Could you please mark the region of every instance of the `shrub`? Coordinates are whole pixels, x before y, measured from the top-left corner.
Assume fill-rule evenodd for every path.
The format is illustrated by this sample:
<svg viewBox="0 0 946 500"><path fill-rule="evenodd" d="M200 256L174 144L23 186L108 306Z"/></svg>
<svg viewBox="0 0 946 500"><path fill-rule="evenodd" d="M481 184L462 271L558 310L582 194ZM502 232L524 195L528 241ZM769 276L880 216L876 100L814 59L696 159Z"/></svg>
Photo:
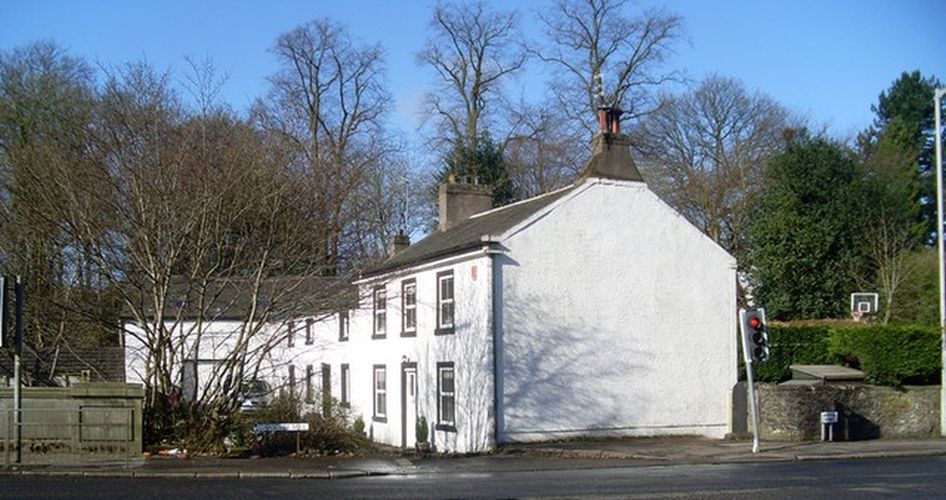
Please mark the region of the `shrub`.
<svg viewBox="0 0 946 500"><path fill-rule="evenodd" d="M755 381L776 383L791 379L790 364L828 364L836 362L836 357L829 352L830 338L830 329L825 326L773 326L769 325L768 331L770 346L770 357L767 362L753 364ZM745 369L740 349L739 356L739 368L740 378L745 379Z"/></svg>
<svg viewBox="0 0 946 500"><path fill-rule="evenodd" d="M358 435L365 436L365 429L366 425L362 417L358 416L354 421L352 425L352 431Z"/></svg>
<svg viewBox="0 0 946 500"><path fill-rule="evenodd" d="M347 407L336 403L332 405L333 412L331 416L326 417L314 412L303 415L301 402L297 398L287 397L278 397L266 408L253 416L256 423L308 422L309 430L301 435L300 444L307 454L332 455L347 453L356 453L368 446L368 441L363 432L364 424L362 420L362 433L356 429L358 419L355 426L349 425L350 411ZM256 451L264 455L281 455L296 452L296 432L275 432L258 435L255 444Z"/></svg>
<svg viewBox="0 0 946 500"><path fill-rule="evenodd" d="M917 325L905 326L880 326L837 328L832 329L831 342L829 348L832 355L842 360L849 365L863 370L869 383L880 385L900 386L906 384L936 384L942 366L940 333L937 328Z"/></svg>
<svg viewBox="0 0 946 500"><path fill-rule="evenodd" d="M428 432L428 424L425 416L421 416L416 423L415 430L415 434L416 442L419 443L427 442L429 437Z"/></svg>

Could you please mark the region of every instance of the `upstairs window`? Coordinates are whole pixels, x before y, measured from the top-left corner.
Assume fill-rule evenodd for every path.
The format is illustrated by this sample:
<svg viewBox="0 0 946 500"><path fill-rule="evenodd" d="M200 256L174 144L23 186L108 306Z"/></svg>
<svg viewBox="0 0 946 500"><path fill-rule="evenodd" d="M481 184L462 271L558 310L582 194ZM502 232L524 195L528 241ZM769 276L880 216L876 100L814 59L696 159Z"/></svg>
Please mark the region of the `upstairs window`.
<svg viewBox="0 0 946 500"><path fill-rule="evenodd" d="M413 279L402 281L402 336L415 336L417 323L416 306L416 281Z"/></svg>
<svg viewBox="0 0 946 500"><path fill-rule="evenodd" d="M348 311L343 311L338 313L339 340L340 341L347 341L349 338L349 316Z"/></svg>
<svg viewBox="0 0 946 500"><path fill-rule="evenodd" d="M373 297L374 307L374 321L373 338L384 338L386 331L386 306L387 302L386 295L386 289L382 286L374 289Z"/></svg>
<svg viewBox="0 0 946 500"><path fill-rule="evenodd" d="M437 325L436 334L446 334L453 333L454 328L455 314L454 279L452 270L443 272L437 274Z"/></svg>
<svg viewBox="0 0 946 500"><path fill-rule="evenodd" d="M288 331L287 336L288 342L287 344L289 348L294 347L295 325L294 321L288 321Z"/></svg>
<svg viewBox="0 0 946 500"><path fill-rule="evenodd" d="M307 319L305 329L306 340L305 341L306 345L311 345L314 343L313 330L313 319Z"/></svg>

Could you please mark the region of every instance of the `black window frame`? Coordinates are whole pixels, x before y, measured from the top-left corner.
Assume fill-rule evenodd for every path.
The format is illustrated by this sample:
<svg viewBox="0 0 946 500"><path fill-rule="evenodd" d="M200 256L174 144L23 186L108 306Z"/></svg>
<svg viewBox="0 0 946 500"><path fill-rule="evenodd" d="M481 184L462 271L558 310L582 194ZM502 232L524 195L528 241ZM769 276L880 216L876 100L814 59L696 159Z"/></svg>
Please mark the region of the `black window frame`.
<svg viewBox="0 0 946 500"><path fill-rule="evenodd" d="M436 362L437 402L437 422L434 429L449 432L456 432L457 404L457 380L455 362ZM444 422L442 413L443 401L441 371L448 368L453 374L453 389L452 396L453 416L454 418L452 422Z"/></svg>
<svg viewBox="0 0 946 500"><path fill-rule="evenodd" d="M289 380L288 384L289 386L288 390L290 399L295 399L296 394L295 387L296 389L296 384L295 365L289 363L288 368L288 374Z"/></svg>
<svg viewBox="0 0 946 500"><path fill-rule="evenodd" d="M313 345L314 341L313 328L314 320L311 318L307 318L305 325L305 345Z"/></svg>
<svg viewBox="0 0 946 500"><path fill-rule="evenodd" d="M382 285L374 287L372 294L372 300L373 304L372 313L372 339L382 339L386 338L387 326L387 294L386 287ZM383 311L384 322L383 323L383 330L379 331L378 327L380 322L378 321L379 311ZM379 294L383 294L383 301L379 299ZM383 308L379 309L379 304L383 304Z"/></svg>
<svg viewBox="0 0 946 500"><path fill-rule="evenodd" d="M452 269L436 273L436 300L435 304L436 310L436 318L435 335L446 335L455 333L456 317L456 280ZM442 322L442 313L441 280L448 277L451 279L452 289L451 305L452 307L452 323L448 326L444 326Z"/></svg>
<svg viewBox="0 0 946 500"><path fill-rule="evenodd" d="M372 365L372 397L373 401L372 406L373 407L372 420L376 422L387 423L387 386L386 365L380 364ZM384 375L383 401L384 409L384 414L378 414L378 370L381 370Z"/></svg>
<svg viewBox="0 0 946 500"><path fill-rule="evenodd" d="M401 281L401 288L401 337L416 337L417 333L417 292L416 279L412 278ZM409 330L407 327L408 307L407 300L408 295L407 292L408 287L413 287L413 302L412 307L414 323L413 328Z"/></svg>
<svg viewBox="0 0 946 500"><path fill-rule="evenodd" d="M295 345L294 337L295 333L295 323L292 319L287 322L288 333L287 331L287 348L293 348Z"/></svg>
<svg viewBox="0 0 946 500"><path fill-rule="evenodd" d="M346 407L350 407L350 367L348 363L342 363L340 366L340 405Z"/></svg>
<svg viewBox="0 0 946 500"><path fill-rule="evenodd" d="M313 378L314 374L314 369L313 365L309 364L306 367L305 395L305 402L310 404L315 402L314 401Z"/></svg>
<svg viewBox="0 0 946 500"><path fill-rule="evenodd" d="M339 342L346 342L349 340L350 330L349 316L349 312L347 311L338 311L338 324Z"/></svg>

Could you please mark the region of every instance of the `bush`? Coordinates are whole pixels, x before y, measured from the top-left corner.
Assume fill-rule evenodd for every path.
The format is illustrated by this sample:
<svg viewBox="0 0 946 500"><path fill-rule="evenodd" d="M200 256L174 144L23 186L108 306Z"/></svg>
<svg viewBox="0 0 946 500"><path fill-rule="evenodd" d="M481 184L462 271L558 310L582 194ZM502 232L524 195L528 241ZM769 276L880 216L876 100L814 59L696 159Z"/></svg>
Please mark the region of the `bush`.
<svg viewBox="0 0 946 500"><path fill-rule="evenodd" d="M791 379L790 364L830 364L836 362L836 358L829 353L830 337L830 329L825 326L773 326L769 325L768 331L770 346L770 357L767 362L753 364L755 381L776 383ZM739 371L741 380L745 378L745 369L740 349L739 356Z"/></svg>
<svg viewBox="0 0 946 500"><path fill-rule="evenodd" d="M830 348L831 354L843 360L845 364L863 370L869 383L880 385L899 386L906 384L936 384L942 367L940 334L937 328L914 325L905 326L880 326L836 328L832 331Z"/></svg>
<svg viewBox="0 0 946 500"><path fill-rule="evenodd" d="M350 409L333 401L331 417L324 417L317 413L309 413L302 415L302 403L296 398L282 396L275 398L269 406L255 415L253 420L257 423L307 422L310 430L301 435L300 444L306 454L331 455L357 453L368 447L369 442L363 432L359 432L354 426L350 425ZM264 455L284 455L296 452L296 432L274 432L258 435L255 444L256 451Z"/></svg>
<svg viewBox="0 0 946 500"><path fill-rule="evenodd" d="M415 427L415 438L417 443L427 442L429 437L428 428L428 424L425 416L421 416L417 421Z"/></svg>
<svg viewBox="0 0 946 500"><path fill-rule="evenodd" d="M790 364L842 364L863 370L867 381L872 384L889 386L938 384L941 367L941 342L938 328L919 325L893 326L880 326L824 324L807 324L803 326L781 325L769 326L770 358L768 362L754 365L755 381L777 383L791 379ZM740 350L739 359L739 378L746 378Z"/></svg>

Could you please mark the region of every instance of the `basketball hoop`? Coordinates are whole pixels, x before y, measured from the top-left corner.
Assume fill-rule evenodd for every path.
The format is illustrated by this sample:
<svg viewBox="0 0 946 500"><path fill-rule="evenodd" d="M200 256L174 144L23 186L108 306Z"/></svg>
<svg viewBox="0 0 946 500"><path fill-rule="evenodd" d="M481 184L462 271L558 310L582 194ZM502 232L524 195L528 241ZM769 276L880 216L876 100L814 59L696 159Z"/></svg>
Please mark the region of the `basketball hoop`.
<svg viewBox="0 0 946 500"><path fill-rule="evenodd" d="M854 320L860 322L865 315L866 311L858 310L852 310L851 313Z"/></svg>

